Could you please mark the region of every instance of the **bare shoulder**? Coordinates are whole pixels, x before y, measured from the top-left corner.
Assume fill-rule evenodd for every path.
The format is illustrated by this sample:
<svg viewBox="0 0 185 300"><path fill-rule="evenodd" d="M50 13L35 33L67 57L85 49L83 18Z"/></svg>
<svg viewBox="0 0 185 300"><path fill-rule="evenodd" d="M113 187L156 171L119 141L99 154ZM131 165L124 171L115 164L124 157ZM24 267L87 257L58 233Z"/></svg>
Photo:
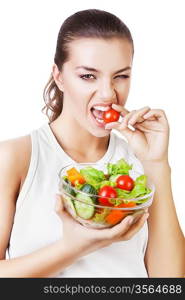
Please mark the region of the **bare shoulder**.
<svg viewBox="0 0 185 300"><path fill-rule="evenodd" d="M31 139L30 135L25 135L27 136L23 136L16 138L12 139L3 141L0 142L0 174L1 184L5 179L5 181L9 179L10 181L9 183L12 187L12 185L16 186L20 185L23 178L28 169L31 155Z"/></svg>

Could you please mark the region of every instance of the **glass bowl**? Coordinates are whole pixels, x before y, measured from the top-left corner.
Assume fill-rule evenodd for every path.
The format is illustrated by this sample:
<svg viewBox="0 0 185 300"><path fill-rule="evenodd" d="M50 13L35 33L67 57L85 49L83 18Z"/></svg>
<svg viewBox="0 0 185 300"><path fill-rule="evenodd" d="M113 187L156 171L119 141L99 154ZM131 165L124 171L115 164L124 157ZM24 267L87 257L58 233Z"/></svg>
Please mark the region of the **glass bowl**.
<svg viewBox="0 0 185 300"><path fill-rule="evenodd" d="M68 170L72 168L76 168L79 172L83 167L92 167L97 169L103 171L106 176L106 172L107 174L106 164L102 165L97 163L74 163L66 166L61 169L58 175L59 177L58 193L62 196L63 200L64 206L68 213L77 221L86 227L98 229L111 227L121 222L126 216L131 215L134 217L134 222L136 222L141 215L152 204L155 190L154 184L148 179L147 180L146 188L150 189L150 193L140 197L128 199L123 198L110 198L119 205L113 206L107 206L99 204L99 198L102 198L102 196L96 195L82 191L73 186L64 179L63 180L63 176L66 176ZM145 175L132 170L129 171L129 176L134 180L141 175ZM104 199L111 200L107 197L103 197Z"/></svg>

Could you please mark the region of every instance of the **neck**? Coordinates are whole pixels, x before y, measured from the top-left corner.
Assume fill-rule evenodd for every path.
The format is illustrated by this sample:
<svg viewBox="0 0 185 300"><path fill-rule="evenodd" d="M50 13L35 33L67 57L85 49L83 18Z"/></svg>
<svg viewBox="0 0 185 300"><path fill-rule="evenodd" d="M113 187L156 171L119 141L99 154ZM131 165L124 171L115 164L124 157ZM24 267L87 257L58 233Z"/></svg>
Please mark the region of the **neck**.
<svg viewBox="0 0 185 300"><path fill-rule="evenodd" d="M94 136L86 130L80 126L77 120L71 119L67 116L61 114L57 119L50 124L50 127L57 140L59 144L66 153L74 160L78 162L95 162L102 158L107 150L109 142L109 136L102 137L98 137Z"/></svg>

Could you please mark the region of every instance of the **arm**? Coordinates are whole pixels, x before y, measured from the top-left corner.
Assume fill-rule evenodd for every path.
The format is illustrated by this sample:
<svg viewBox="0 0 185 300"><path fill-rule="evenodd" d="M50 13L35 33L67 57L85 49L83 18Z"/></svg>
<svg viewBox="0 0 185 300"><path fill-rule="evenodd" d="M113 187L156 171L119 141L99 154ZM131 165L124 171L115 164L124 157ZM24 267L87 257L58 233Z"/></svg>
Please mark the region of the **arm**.
<svg viewBox="0 0 185 300"><path fill-rule="evenodd" d="M53 276L60 271L60 272L73 263L76 259L75 254L70 252L61 241L58 241L48 246L33 252L33 253L20 257L7 260L0 260L0 277L24 277L22 278L29 277L49 277Z"/></svg>
<svg viewBox="0 0 185 300"><path fill-rule="evenodd" d="M113 108L121 112L124 117L122 123L116 122L110 123L105 127L110 128L114 128L120 131L127 139L135 154L143 164L145 174L154 182L156 189L154 202L149 209L150 216L148 220L149 230L149 240L145 260L148 271L149 277L183 277L185 273L185 243L183 235L179 225L172 196L171 181L171 171L168 162L169 127L164 110L152 109L147 107L129 112L123 107L114 104ZM129 124L133 126L135 130L131 130L128 126Z"/></svg>
<svg viewBox="0 0 185 300"><path fill-rule="evenodd" d="M163 161L161 162L143 162L145 172L152 180L156 187L156 191L153 204L149 209L150 217L148 220L149 232L149 237L145 260L149 276L150 277L183 277L185 273L185 242L183 234L179 225L172 194L171 185L171 172L170 167L167 161Z"/></svg>

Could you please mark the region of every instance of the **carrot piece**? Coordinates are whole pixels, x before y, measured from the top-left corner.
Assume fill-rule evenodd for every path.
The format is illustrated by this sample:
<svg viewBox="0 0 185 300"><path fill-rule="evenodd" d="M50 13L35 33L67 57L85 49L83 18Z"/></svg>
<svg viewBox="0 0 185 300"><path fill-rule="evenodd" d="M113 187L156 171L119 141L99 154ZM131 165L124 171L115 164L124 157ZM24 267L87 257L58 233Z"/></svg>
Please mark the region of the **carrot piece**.
<svg viewBox="0 0 185 300"><path fill-rule="evenodd" d="M136 203L134 202L129 202L127 203L123 203L115 207L121 207L125 208L128 207L132 207L136 206Z"/></svg>
<svg viewBox="0 0 185 300"><path fill-rule="evenodd" d="M111 210L110 214L106 217L106 222L112 225L115 225L116 224L129 214L132 211L126 210L127 211L115 210ZM134 202L131 202L127 203L123 203L115 207L121 208L119 207L132 207L136 206L136 203Z"/></svg>
<svg viewBox="0 0 185 300"><path fill-rule="evenodd" d="M67 171L68 176L73 176L79 174L78 170L77 169L73 167L74 168L72 168L68 170Z"/></svg>
<svg viewBox="0 0 185 300"><path fill-rule="evenodd" d="M74 185L75 185L75 181L79 181L77 182L81 184L85 183L85 179L84 178L80 173L81 172L77 172L79 171L75 169L77 168L72 167L74 168L72 168L67 171L67 175L69 176L67 176L70 182Z"/></svg>
<svg viewBox="0 0 185 300"><path fill-rule="evenodd" d="M110 214L105 218L107 219L105 219L108 224L114 225L118 223L120 221L126 216L128 215L128 212L117 210L112 210Z"/></svg>

